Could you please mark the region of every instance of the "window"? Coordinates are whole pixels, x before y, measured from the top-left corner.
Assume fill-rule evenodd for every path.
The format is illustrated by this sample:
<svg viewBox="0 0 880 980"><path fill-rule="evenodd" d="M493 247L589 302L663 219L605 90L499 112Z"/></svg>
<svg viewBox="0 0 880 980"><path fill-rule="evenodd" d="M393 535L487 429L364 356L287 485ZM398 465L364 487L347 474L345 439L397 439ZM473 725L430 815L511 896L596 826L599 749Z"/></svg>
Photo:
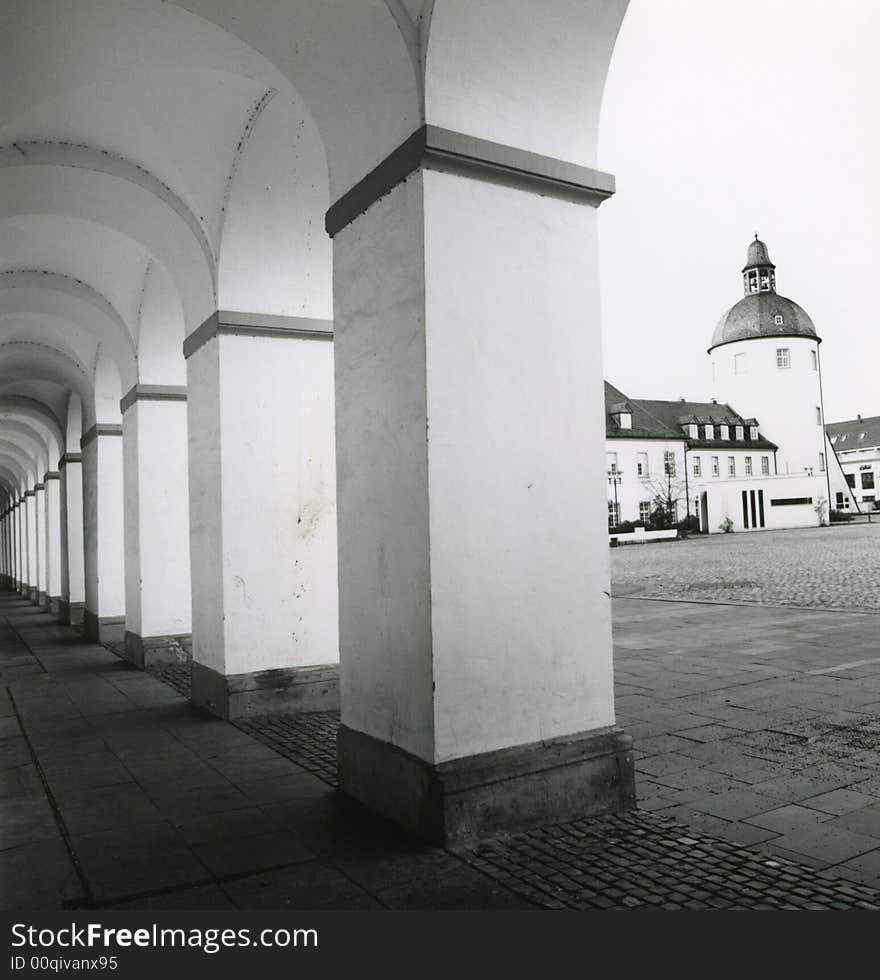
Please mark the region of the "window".
<svg viewBox="0 0 880 980"><path fill-rule="evenodd" d="M836 506L838 510L842 509L845 505L845 498L843 492L836 492Z"/></svg>
<svg viewBox="0 0 880 980"><path fill-rule="evenodd" d="M746 373L747 365L745 353L738 353L734 355L734 374L742 374Z"/></svg>
<svg viewBox="0 0 880 980"><path fill-rule="evenodd" d="M717 478L720 474L719 456L711 456L712 476Z"/></svg>
<svg viewBox="0 0 880 980"><path fill-rule="evenodd" d="M721 424L720 429L720 438L723 440L727 440L729 437L729 427L725 424Z"/></svg>
<svg viewBox="0 0 880 980"><path fill-rule="evenodd" d="M776 314L774 317L774 324L778 326L784 325L784 317L780 314Z"/></svg>
<svg viewBox="0 0 880 980"><path fill-rule="evenodd" d="M752 457L747 455L744 459L745 475L750 476L753 474Z"/></svg>
<svg viewBox="0 0 880 980"><path fill-rule="evenodd" d="M614 475L618 474L618 457L617 453L607 453L607 459L608 471L609 475Z"/></svg>
<svg viewBox="0 0 880 980"><path fill-rule="evenodd" d="M637 474L640 479L645 479L649 476L648 461L648 454L643 452L637 453Z"/></svg>
<svg viewBox="0 0 880 980"><path fill-rule="evenodd" d="M666 451L664 454L664 475L671 476L676 476L675 454L671 451Z"/></svg>
<svg viewBox="0 0 880 980"><path fill-rule="evenodd" d="M612 501L608 501L608 525L610 529L618 526L620 522L620 516L619 503Z"/></svg>
<svg viewBox="0 0 880 980"><path fill-rule="evenodd" d="M868 495L863 495L861 499L862 503L869 503L874 502L875 498L873 494Z"/></svg>
<svg viewBox="0 0 880 980"><path fill-rule="evenodd" d="M651 505L650 501L643 501L639 503L639 520L647 524L650 520L651 514Z"/></svg>
<svg viewBox="0 0 880 980"><path fill-rule="evenodd" d="M851 490L855 488L855 474L849 473L850 474L845 474L845 478L848 486Z"/></svg>
<svg viewBox="0 0 880 980"><path fill-rule="evenodd" d="M699 438L699 427L697 423L688 423L687 428L688 436L695 439Z"/></svg>
<svg viewBox="0 0 880 980"><path fill-rule="evenodd" d="M736 425L735 430L735 437L737 441L744 441L744 427L741 425Z"/></svg>
<svg viewBox="0 0 880 980"><path fill-rule="evenodd" d="M873 472L861 472L861 483L862 489L875 489L875 476Z"/></svg>
<svg viewBox="0 0 880 980"><path fill-rule="evenodd" d="M669 508L669 512L671 519L673 523L677 523L679 519L678 512L678 501L671 501L671 504Z"/></svg>
<svg viewBox="0 0 880 980"><path fill-rule="evenodd" d="M714 439L715 435L714 425L710 424L706 424L704 427L704 436L706 440L710 440Z"/></svg>
<svg viewBox="0 0 880 980"><path fill-rule="evenodd" d="M728 456L728 475L732 477L736 475L736 465L734 456Z"/></svg>
<svg viewBox="0 0 880 980"><path fill-rule="evenodd" d="M749 431L749 436L750 440L757 440L759 436L758 435L758 426L750 426Z"/></svg>
<svg viewBox="0 0 880 980"><path fill-rule="evenodd" d="M818 371L818 355L816 350L811 350L811 355L812 371Z"/></svg>
<svg viewBox="0 0 880 980"><path fill-rule="evenodd" d="M822 426L822 418L821 407L817 406L815 409L816 419L816 424Z"/></svg>
<svg viewBox="0 0 880 980"><path fill-rule="evenodd" d="M770 475L769 460L769 456L761 456L761 471L762 475Z"/></svg>
<svg viewBox="0 0 880 980"><path fill-rule="evenodd" d="M813 497L799 497L797 498L783 498L771 499L771 506L785 506L808 505L813 505Z"/></svg>
<svg viewBox="0 0 880 980"><path fill-rule="evenodd" d="M693 456L692 459L692 472L695 477L701 477L701 458L698 456Z"/></svg>
<svg viewBox="0 0 880 980"><path fill-rule="evenodd" d="M782 369L790 369L790 349L786 348L781 348L776 350L777 368Z"/></svg>
<svg viewBox="0 0 880 980"><path fill-rule="evenodd" d="M819 454L820 464L820 472L825 472L825 456L824 452Z"/></svg>
<svg viewBox="0 0 880 980"><path fill-rule="evenodd" d="M620 429L628 430L632 428L632 414L629 412L622 412L617 415L618 424Z"/></svg>

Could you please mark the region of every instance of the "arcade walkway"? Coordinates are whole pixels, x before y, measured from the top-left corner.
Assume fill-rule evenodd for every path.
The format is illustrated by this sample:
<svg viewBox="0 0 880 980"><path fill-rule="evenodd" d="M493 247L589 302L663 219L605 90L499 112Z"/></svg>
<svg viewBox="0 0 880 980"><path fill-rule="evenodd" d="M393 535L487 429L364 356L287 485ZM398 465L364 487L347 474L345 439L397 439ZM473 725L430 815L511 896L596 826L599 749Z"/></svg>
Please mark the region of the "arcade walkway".
<svg viewBox="0 0 880 980"><path fill-rule="evenodd" d="M647 810L615 818L582 820L449 850L423 845L338 800L326 764L332 724L288 726L276 719L249 724L259 739L231 724L199 715L170 685L132 668L103 646L83 643L75 629L62 627L18 596L0 596L0 668L2 672L0 905L7 908L109 907L168 908L583 908L879 908L880 895L856 881L853 862L841 857L829 871L808 868L793 855L767 856L772 843L745 848L718 835L722 820L706 832L666 817L661 801L684 814L684 792L658 774ZM661 647L653 659L637 656L638 632L643 632L646 604L631 600L619 605L623 622L620 669L624 704L631 707L638 684L649 685L650 662L669 672L669 654ZM699 675L687 653L672 673L650 712L642 694L640 735L647 749L656 749L682 717L672 718L662 703L684 674ZM651 634L674 628L673 605L667 603ZM698 643L700 610L714 607L691 607L690 634ZM838 618L833 628L845 646L847 618ZM655 768L675 769L667 746ZM650 754L642 757L639 769L651 771ZM776 798L771 808L797 813ZM697 797L709 795L704 778Z"/></svg>

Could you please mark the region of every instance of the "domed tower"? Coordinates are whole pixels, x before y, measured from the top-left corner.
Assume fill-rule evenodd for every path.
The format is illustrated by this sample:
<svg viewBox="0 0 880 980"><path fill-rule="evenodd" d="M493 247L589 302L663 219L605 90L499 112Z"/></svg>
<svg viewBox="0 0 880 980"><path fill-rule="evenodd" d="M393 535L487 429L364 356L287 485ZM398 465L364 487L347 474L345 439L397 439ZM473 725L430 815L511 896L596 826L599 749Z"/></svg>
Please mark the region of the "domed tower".
<svg viewBox="0 0 880 980"><path fill-rule="evenodd" d="M776 292L775 266L770 259L767 246L756 237L748 248L747 261L742 271L745 296L723 315L714 332L709 352L712 362L713 387L717 401L729 403L740 415L757 418L761 433L778 445L777 473L824 475L826 464L819 350L820 339L809 316L798 304Z"/></svg>

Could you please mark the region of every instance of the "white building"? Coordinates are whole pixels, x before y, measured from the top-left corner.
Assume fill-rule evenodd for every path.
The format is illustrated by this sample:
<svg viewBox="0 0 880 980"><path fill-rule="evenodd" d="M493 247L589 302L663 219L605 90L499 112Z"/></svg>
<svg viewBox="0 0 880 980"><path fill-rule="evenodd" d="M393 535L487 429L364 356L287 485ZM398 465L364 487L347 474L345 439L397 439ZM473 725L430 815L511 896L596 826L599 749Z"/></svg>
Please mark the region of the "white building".
<svg viewBox="0 0 880 980"><path fill-rule="evenodd" d="M745 296L718 321L709 350L715 398L709 402L632 399L606 382L606 444L609 491L609 527L628 521L649 523L660 499L666 501L675 521L691 515L699 519L702 531L752 530L819 525L827 518L831 487L829 482L821 389L820 339L807 313L794 302L776 293L775 270L764 243L755 238L749 247L743 278Z"/></svg>
<svg viewBox="0 0 880 980"><path fill-rule="evenodd" d="M838 466L832 469L832 505L839 511L848 512L880 509L880 416L863 418L860 414L856 419L828 424L826 430L830 446L835 455Z"/></svg>

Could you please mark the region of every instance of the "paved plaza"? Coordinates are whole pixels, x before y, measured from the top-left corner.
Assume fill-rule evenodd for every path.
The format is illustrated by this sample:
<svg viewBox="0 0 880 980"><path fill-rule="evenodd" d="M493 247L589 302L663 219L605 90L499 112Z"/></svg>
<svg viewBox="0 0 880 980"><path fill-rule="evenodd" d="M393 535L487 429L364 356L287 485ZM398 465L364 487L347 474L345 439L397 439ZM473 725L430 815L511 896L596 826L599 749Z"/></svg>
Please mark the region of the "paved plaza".
<svg viewBox="0 0 880 980"><path fill-rule="evenodd" d="M685 541L610 549L614 596L640 596L793 606L880 611L880 513L872 524L842 524L823 528L694 536Z"/></svg>
<svg viewBox="0 0 880 980"><path fill-rule="evenodd" d="M880 544L877 527L716 538L612 551L615 593L645 591L661 566L683 595L696 583L700 602L619 597L613 600L618 721L635 739L639 809L630 814L571 822L448 849L424 845L339 799L335 789L334 744L337 714L256 717L236 726L201 715L186 701L186 669L166 670L159 677L134 670L109 649L88 643L15 595L0 597L2 851L0 865L3 907L274 908L872 909L880 907L880 665L875 606L866 600L863 611L823 609L817 597L833 594L836 608L858 588L869 589L862 573ZM738 579L750 545L758 549L752 575L779 605L744 605L722 602L727 562ZM781 600L786 574L795 593L809 577L802 569L820 553L827 560L812 572L813 600L802 590L795 609Z"/></svg>

